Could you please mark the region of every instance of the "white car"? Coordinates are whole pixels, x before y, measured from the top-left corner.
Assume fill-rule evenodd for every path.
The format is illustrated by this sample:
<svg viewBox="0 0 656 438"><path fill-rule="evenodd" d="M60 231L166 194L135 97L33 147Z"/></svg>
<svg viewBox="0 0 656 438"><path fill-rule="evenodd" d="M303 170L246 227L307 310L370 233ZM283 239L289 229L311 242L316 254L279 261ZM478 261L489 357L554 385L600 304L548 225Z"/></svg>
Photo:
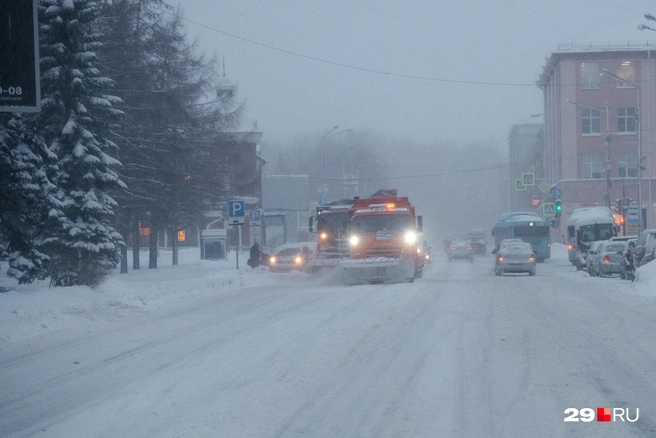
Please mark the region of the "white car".
<svg viewBox="0 0 656 438"><path fill-rule="evenodd" d="M310 242L304 243L292 243L283 245L276 248L268 257L267 262L270 272L289 272L293 270L306 271L310 260L314 257L316 249L316 243Z"/></svg>
<svg viewBox="0 0 656 438"><path fill-rule="evenodd" d="M589 252L588 259L588 271L589 275L594 276L594 275L602 277L613 273L620 274L622 273L622 264L624 257L624 250L627 243L620 241L606 241L600 243L594 250L594 252Z"/></svg>
<svg viewBox="0 0 656 438"><path fill-rule="evenodd" d="M532 247L529 243L521 242L503 242L497 251L495 261L495 275L500 276L507 272L518 273L526 272L531 276L536 275L536 258Z"/></svg>

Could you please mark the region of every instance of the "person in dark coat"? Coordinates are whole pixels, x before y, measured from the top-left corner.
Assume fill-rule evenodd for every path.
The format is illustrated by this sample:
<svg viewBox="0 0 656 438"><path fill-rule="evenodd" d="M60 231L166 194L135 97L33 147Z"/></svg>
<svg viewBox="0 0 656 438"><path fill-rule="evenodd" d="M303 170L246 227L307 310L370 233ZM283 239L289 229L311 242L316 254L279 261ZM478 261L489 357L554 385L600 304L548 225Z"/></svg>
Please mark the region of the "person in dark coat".
<svg viewBox="0 0 656 438"><path fill-rule="evenodd" d="M260 266L261 262L261 257L262 253L261 253L259 244L260 243L256 242L251 246L250 251L250 257L248 261L247 260L247 264L253 268Z"/></svg>

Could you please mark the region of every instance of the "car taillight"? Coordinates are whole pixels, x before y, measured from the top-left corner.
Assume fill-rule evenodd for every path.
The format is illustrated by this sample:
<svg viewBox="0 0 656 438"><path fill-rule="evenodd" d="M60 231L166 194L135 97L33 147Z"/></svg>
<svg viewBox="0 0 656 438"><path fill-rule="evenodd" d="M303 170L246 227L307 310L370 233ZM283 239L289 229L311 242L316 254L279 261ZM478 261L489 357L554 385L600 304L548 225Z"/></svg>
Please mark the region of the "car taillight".
<svg viewBox="0 0 656 438"><path fill-rule="evenodd" d="M457 248L453 247L450 247L449 250L451 251L453 251Z"/></svg>
<svg viewBox="0 0 656 438"><path fill-rule="evenodd" d="M470 251L473 249L470 247L465 248L469 251Z"/></svg>
<svg viewBox="0 0 656 438"><path fill-rule="evenodd" d="M603 260L605 264L606 263L611 263L611 260L609 256L605 256Z"/></svg>

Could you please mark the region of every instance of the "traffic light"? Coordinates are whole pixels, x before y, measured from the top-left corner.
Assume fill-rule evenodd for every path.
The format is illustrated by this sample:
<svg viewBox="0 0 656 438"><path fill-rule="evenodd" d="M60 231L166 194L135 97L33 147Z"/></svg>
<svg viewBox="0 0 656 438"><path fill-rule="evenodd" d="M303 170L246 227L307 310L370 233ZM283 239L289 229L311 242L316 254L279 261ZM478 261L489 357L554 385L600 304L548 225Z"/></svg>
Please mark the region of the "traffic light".
<svg viewBox="0 0 656 438"><path fill-rule="evenodd" d="M623 213L623 203L621 199L616 199L616 213L620 215L624 214Z"/></svg>
<svg viewBox="0 0 656 438"><path fill-rule="evenodd" d="M555 215L553 215L557 218L561 216L562 210L562 204L561 200L556 200L555 203Z"/></svg>

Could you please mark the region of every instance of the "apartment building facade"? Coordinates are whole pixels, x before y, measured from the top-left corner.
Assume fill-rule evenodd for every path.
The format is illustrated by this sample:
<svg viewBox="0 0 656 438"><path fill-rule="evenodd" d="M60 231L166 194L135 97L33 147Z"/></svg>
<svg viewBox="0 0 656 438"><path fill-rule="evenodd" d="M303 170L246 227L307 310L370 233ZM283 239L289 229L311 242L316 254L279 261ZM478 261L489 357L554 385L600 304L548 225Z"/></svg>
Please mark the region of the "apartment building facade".
<svg viewBox="0 0 656 438"><path fill-rule="evenodd" d="M652 177L653 147L656 110L656 43L594 43L561 45L548 58L537 83L544 93L544 152L543 163L546 181L553 187L557 187L562 193L563 212L559 234L564 232L566 219L575 208L591 206L615 205L617 199L630 199L633 205L638 205L638 188L642 185L642 202L644 210L644 228L654 228L654 199L656 186ZM638 179L640 163L642 167L641 185Z"/></svg>

